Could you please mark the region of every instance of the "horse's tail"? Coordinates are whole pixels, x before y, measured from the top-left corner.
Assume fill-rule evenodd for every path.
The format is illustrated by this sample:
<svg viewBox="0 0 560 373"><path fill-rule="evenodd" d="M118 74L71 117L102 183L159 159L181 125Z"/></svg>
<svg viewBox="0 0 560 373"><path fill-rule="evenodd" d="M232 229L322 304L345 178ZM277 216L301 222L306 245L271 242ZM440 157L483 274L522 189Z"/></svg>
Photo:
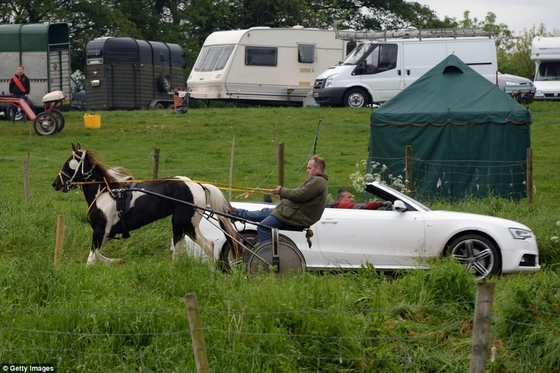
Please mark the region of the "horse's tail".
<svg viewBox="0 0 560 373"><path fill-rule="evenodd" d="M214 211L221 213L232 214L233 208L223 195L222 191L214 185L210 184L201 184L206 191L207 203ZM230 241L233 246L234 251L237 257L241 257L242 250L238 244L239 240L237 235L237 231L230 219L218 213L218 218L221 228L226 232L226 240Z"/></svg>
<svg viewBox="0 0 560 373"><path fill-rule="evenodd" d="M228 201L224 197L220 189L214 185L210 184L201 184L206 191L207 199L207 204L215 211L223 213L229 213L232 211L232 207Z"/></svg>

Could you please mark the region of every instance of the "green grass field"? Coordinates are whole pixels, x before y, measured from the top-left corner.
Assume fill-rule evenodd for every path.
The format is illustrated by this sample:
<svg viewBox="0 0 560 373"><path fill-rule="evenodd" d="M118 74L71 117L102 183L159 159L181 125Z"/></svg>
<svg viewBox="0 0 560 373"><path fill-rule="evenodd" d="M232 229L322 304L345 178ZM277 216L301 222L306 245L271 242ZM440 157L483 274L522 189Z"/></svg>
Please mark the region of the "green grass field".
<svg viewBox="0 0 560 373"><path fill-rule="evenodd" d="M39 137L26 125L0 120L2 153L0 213L0 364L53 363L61 372L196 372L184 301L185 293L197 293L211 372L466 372L469 366L475 282L454 260L437 261L429 271L411 271L392 278L378 274L371 268L345 274L307 274L291 277L264 276L247 278L243 271L223 274L200 260L186 257L172 262L169 247L172 229L167 218L132 233L131 239L111 242L104 250L107 255L125 259L123 266L85 266L92 232L86 220L87 206L80 191L55 192L51 185L65 159L71 154L71 143L80 142L84 148L95 150L99 158L108 165L128 167L137 179L151 178L155 148L160 150L159 177L181 175L228 186L232 162L232 200L244 191L277 185L276 144L285 144L285 186L295 186L305 179L305 163L314 150L326 159L331 194L350 184L349 176L367 155L370 109L324 108L247 108L239 109L197 109L180 116L164 111L101 112L102 129L85 129L82 112L67 112L65 130L53 136ZM474 212L514 219L530 226L537 234L543 268L539 273L495 277L496 289L490 338L495 354L487 372L559 372L560 356L556 351L560 326L559 231L558 169L559 107L558 103L532 103L535 199L532 204L493 198L480 199L467 198L461 202L426 201L431 207ZM59 268L53 265L57 216L61 214L66 220L64 251ZM23 166L28 163L30 200L25 197Z"/></svg>

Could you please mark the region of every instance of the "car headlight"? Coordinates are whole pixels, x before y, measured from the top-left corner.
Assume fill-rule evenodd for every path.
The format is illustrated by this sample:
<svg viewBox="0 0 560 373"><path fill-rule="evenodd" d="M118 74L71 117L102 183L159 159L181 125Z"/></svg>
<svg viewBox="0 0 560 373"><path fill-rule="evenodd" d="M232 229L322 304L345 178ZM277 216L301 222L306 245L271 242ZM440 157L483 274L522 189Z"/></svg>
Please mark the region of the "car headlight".
<svg viewBox="0 0 560 373"><path fill-rule="evenodd" d="M325 84L325 88L331 87L333 83L333 76L330 76L326 79Z"/></svg>
<svg viewBox="0 0 560 373"><path fill-rule="evenodd" d="M544 97L544 95L542 91L538 90L536 90L535 95L535 96L540 97Z"/></svg>
<svg viewBox="0 0 560 373"><path fill-rule="evenodd" d="M513 238L516 239L524 240L532 237L533 235L531 230L529 230L521 228L509 228L509 230Z"/></svg>

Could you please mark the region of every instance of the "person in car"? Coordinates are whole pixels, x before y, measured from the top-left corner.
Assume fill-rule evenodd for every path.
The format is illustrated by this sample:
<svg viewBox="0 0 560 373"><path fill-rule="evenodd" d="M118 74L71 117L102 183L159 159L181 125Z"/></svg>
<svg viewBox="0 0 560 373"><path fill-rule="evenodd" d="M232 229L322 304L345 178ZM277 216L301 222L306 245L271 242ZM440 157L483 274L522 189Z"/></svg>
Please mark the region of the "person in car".
<svg viewBox="0 0 560 373"><path fill-rule="evenodd" d="M364 209L375 210L384 207L386 208L392 206L392 201L376 202L354 203L354 197L352 192L348 189L340 189L337 194L337 200L329 205L329 207L334 208L357 209Z"/></svg>
<svg viewBox="0 0 560 373"><path fill-rule="evenodd" d="M327 201L328 191L327 185L328 177L324 172L326 166L325 161L320 157L315 155L308 160L307 169L308 179L298 187L293 189L277 186L271 193L280 197L281 201L274 209L270 208L266 208L256 211L250 211L242 209L232 209L236 216L250 221L262 223L257 228L259 242L271 239L271 233L269 227L281 229L286 229L292 227L308 227L312 225L320 219L325 207Z"/></svg>

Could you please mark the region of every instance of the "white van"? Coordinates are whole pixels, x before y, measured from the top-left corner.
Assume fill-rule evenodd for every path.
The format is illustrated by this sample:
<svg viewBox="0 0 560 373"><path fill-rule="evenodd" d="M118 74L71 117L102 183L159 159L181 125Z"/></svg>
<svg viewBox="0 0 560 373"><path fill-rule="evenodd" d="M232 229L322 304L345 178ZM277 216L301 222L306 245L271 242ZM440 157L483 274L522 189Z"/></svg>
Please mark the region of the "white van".
<svg viewBox="0 0 560 373"><path fill-rule="evenodd" d="M531 57L535 64L535 69L534 84L536 87L535 100L560 100L560 37L537 37L532 40Z"/></svg>
<svg viewBox="0 0 560 373"><path fill-rule="evenodd" d="M492 82L496 84L497 74L497 59L495 43L490 35L475 29L453 29L419 30L414 29L395 32L362 32L348 31L338 34L342 39L367 39L367 41L360 42L341 64L329 68L318 76L313 87L313 97L319 105L340 105L354 107L361 107L371 104L378 104L387 101L404 89L449 55L454 54L471 67Z"/></svg>
<svg viewBox="0 0 560 373"><path fill-rule="evenodd" d="M336 38L334 30L309 29L296 26L292 28L255 27L243 30L221 31L215 32L207 37L187 81L191 98L205 100L233 100L237 102L259 103L263 104L300 105L314 102L311 96L314 80L320 72L344 59L346 41Z"/></svg>

